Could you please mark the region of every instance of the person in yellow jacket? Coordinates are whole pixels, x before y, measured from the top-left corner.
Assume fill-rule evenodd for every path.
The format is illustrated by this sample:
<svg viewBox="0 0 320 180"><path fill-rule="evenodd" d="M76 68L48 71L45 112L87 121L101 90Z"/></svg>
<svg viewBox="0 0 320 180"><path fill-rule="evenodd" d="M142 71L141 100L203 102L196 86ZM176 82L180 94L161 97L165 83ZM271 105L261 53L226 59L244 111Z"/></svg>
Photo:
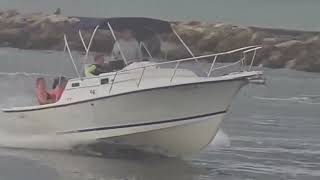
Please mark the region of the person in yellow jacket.
<svg viewBox="0 0 320 180"><path fill-rule="evenodd" d="M87 77L94 76L98 76L99 74L106 73L111 71L111 68L108 63L105 63L105 60L103 55L96 55L94 59L94 64L89 65L85 70L85 76Z"/></svg>

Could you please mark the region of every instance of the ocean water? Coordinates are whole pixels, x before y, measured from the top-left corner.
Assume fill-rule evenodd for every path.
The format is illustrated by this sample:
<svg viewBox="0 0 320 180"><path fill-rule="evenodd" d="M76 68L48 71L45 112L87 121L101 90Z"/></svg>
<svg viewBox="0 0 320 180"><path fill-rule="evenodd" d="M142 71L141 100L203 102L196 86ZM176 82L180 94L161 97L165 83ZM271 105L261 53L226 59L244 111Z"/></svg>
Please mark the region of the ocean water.
<svg viewBox="0 0 320 180"><path fill-rule="evenodd" d="M0 179L11 180L107 180L161 180L166 179L171 180L259 180L282 179L315 180L320 179L320 89L320 74L294 71L283 69L265 69L267 81L266 86L250 85L242 89L233 102L230 110L223 122L221 129L211 144L201 152L193 156L182 159L170 158L137 152L124 151L116 151L106 148L93 148L87 147L65 150L40 150L36 149L37 144L27 137L24 142L12 138L15 132L7 132L5 125L1 123L0 132ZM0 106L24 105L34 101L33 92L35 78L39 76L64 74L70 76L74 76L71 63L64 60L65 56L61 52L43 51L31 51L6 48L1 48L0 53ZM24 144L29 149L12 148ZM0 112L0 121L4 119L4 115ZM8 143L11 148L7 148Z"/></svg>
<svg viewBox="0 0 320 180"><path fill-rule="evenodd" d="M22 12L42 12L49 13L54 12L56 8L60 7L64 15L83 16L113 17L116 16L138 16L159 18L171 20L197 20L211 22L224 22L243 25L249 25L269 27L284 28L307 30L320 30L319 10L320 4L320 0L200 0L196 1L192 0L89 0L37 0L0 0L0 5L1 9L15 8Z"/></svg>

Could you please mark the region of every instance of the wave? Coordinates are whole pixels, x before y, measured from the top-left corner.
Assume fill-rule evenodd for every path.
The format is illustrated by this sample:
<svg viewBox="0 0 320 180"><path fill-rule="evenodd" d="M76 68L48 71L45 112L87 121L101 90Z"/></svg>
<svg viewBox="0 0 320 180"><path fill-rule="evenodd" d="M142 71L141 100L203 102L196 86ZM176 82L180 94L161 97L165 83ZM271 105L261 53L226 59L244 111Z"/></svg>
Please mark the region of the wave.
<svg viewBox="0 0 320 180"><path fill-rule="evenodd" d="M292 97L283 98L271 97L266 97L254 96L252 97L259 100L270 101L285 101L298 103L311 104L320 104L320 95L302 95L304 96Z"/></svg>
<svg viewBox="0 0 320 180"><path fill-rule="evenodd" d="M303 100L307 100L310 98L306 97L298 97L282 98L267 97L253 96L253 98L263 100L278 101L296 101Z"/></svg>
<svg viewBox="0 0 320 180"><path fill-rule="evenodd" d="M311 99L320 99L320 94L318 95L312 95L304 94L300 96L305 97L307 97Z"/></svg>
<svg viewBox="0 0 320 180"><path fill-rule="evenodd" d="M231 143L230 140L229 136L220 128L212 142L211 142L209 146L212 148L217 149L228 147L229 147Z"/></svg>
<svg viewBox="0 0 320 180"><path fill-rule="evenodd" d="M34 149L38 149L57 150L69 150L72 148L72 144L68 143L69 142L62 139L60 139L55 136L45 136L35 135L25 136L13 134L6 134L8 133L1 132L0 145L1 147L12 148Z"/></svg>
<svg viewBox="0 0 320 180"><path fill-rule="evenodd" d="M37 134L32 135L28 135L17 133L9 133L2 130L0 132L0 147L7 148L33 149L52 150L73 150L77 145L82 144L89 144L93 143L93 141L89 141L74 137L57 136L56 134L36 135Z"/></svg>
<svg viewBox="0 0 320 180"><path fill-rule="evenodd" d="M35 77L39 76L44 77L54 77L61 76L61 74L56 75L54 74L39 73L35 73L21 72L7 73L9 72L0 72L0 76L21 76L30 77L35 76Z"/></svg>

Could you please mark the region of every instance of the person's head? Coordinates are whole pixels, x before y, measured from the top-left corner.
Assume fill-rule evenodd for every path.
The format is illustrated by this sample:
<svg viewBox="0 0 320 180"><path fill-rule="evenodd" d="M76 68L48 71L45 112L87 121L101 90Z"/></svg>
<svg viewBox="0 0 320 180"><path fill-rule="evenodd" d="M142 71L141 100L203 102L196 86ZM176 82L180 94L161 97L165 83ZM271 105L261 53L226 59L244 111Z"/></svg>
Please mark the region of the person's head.
<svg viewBox="0 0 320 180"><path fill-rule="evenodd" d="M104 55L100 54L98 56L97 54L94 58L95 65L96 64L103 65L105 60L104 57Z"/></svg>
<svg viewBox="0 0 320 180"><path fill-rule="evenodd" d="M45 89L46 87L45 81L44 78L40 77L42 78L37 78L36 81L36 87L38 88Z"/></svg>
<svg viewBox="0 0 320 180"><path fill-rule="evenodd" d="M133 34L131 30L129 29L124 29L120 31L120 35L122 35L120 37L125 40L129 40L133 38Z"/></svg>

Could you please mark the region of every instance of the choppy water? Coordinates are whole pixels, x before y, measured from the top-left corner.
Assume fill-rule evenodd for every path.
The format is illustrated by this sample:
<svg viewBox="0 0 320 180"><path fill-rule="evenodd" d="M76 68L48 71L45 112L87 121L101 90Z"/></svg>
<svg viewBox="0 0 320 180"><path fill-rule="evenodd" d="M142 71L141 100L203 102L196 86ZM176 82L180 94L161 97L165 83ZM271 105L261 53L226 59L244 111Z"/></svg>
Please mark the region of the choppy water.
<svg viewBox="0 0 320 180"><path fill-rule="evenodd" d="M320 92L320 74L307 73L281 69L277 70L266 69L267 86L250 85L243 89L236 98L231 106L231 110L222 124L222 129L218 134L215 140L203 151L192 157L184 159L165 158L154 155L148 155L126 151L122 152L101 148L99 152L93 152L86 148L68 151L45 151L25 149L0 148L0 179L13 180L50 180L63 179L92 180L117 179L138 180L161 179L184 180L188 179L197 180L236 180L241 179L246 180L257 179L261 180L280 179L299 179L303 180L320 179ZM31 96L33 92L34 78L40 74L59 74L71 70L71 63L64 60L64 55L58 52L25 51L13 49L0 49L0 87L1 91L0 98L1 106L17 104L28 104L34 100ZM9 137L1 134L0 145L4 145L10 141ZM0 134L7 129L1 124ZM4 118L0 113L0 120Z"/></svg>
<svg viewBox="0 0 320 180"><path fill-rule="evenodd" d="M320 0L199 0L197 1L191 0L105 0L41 0L0 0L0 5L2 9L15 8L23 12L54 12L56 8L60 7L65 15L92 16L106 17L121 16L143 16L168 19L171 20L197 20L213 22L221 21L226 22L244 25L249 25L273 27L278 27L309 30L320 30L319 10L320 4Z"/></svg>

